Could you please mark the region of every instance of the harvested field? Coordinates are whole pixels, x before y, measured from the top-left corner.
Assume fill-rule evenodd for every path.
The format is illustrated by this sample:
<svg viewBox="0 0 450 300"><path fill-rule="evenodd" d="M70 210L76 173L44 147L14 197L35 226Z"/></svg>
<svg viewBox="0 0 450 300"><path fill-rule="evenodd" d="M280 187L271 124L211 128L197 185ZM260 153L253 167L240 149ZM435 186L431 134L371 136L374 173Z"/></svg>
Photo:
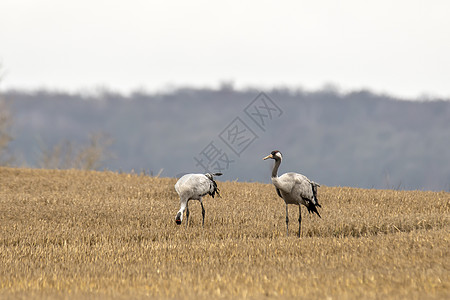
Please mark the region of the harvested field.
<svg viewBox="0 0 450 300"><path fill-rule="evenodd" d="M90 298L227 299L317 298L322 299L450 299L450 192L375 190L321 186L318 190L322 219L309 214L303 207L302 238L296 238L298 209L290 205L290 237L285 236L285 212L283 199L278 198L272 185L256 183L218 182L222 198L204 198L206 212L205 227L201 227L201 209L198 202L190 202L190 227L176 225L174 219L179 207L179 199L174 189L175 179L126 174L72 170L48 170L0 168L0 298Z"/></svg>

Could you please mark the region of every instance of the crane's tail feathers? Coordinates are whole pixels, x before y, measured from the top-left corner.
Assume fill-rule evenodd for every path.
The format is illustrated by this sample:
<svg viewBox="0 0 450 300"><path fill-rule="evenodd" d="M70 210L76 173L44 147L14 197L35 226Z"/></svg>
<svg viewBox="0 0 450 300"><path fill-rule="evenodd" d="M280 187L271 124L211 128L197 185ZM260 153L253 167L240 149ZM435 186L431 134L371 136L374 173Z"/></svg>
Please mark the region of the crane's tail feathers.
<svg viewBox="0 0 450 300"><path fill-rule="evenodd" d="M220 197L221 197L220 192L219 194L220 189L219 191L218 187L216 187L215 193L217 193L217 196ZM212 196L214 199L214 194Z"/></svg>
<svg viewBox="0 0 450 300"><path fill-rule="evenodd" d="M315 212L321 219L321 217L316 207L321 207L321 206L317 204L317 205L312 202L312 201L308 201L305 203L307 203L306 207L307 207L309 213L313 212L312 213L314 214Z"/></svg>
<svg viewBox="0 0 450 300"><path fill-rule="evenodd" d="M313 193L313 199L314 205L320 207L321 209L321 206L318 201L317 196L317 187L321 187L319 186L321 185L313 181L311 181L311 185Z"/></svg>
<svg viewBox="0 0 450 300"><path fill-rule="evenodd" d="M209 193L212 197L213 199L215 195L217 192L217 194L220 198L219 188L217 187L217 183L213 180L211 180L211 185L212 185Z"/></svg>
<svg viewBox="0 0 450 300"><path fill-rule="evenodd" d="M214 199L215 194L218 193L216 194L220 197L219 189L217 186L216 180L215 182L213 175L214 176L220 176L223 174L221 173L216 173L210 174L212 173L206 173L205 175L210 181L210 188L208 194L212 196Z"/></svg>
<svg viewBox="0 0 450 300"><path fill-rule="evenodd" d="M218 189L217 184L214 179L214 176L220 176L224 174L220 173L206 173L205 176L211 181L210 190L208 193L210 195L214 198L215 194L217 193L217 194L220 198L219 187Z"/></svg>

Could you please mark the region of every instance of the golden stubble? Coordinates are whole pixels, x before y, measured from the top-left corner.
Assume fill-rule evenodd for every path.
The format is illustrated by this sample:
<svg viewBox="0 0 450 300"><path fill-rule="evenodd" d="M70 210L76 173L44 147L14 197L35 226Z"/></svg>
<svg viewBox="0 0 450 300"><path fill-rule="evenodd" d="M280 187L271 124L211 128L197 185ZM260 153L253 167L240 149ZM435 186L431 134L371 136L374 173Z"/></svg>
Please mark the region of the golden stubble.
<svg viewBox="0 0 450 300"><path fill-rule="evenodd" d="M450 238L450 194L446 192L371 190L340 187L320 187L317 195L322 206L321 219L302 210L302 237L298 240L298 207L289 206L290 236L285 236L285 211L283 199L278 198L272 185L256 183L218 182L222 198L204 198L206 212L205 227L201 227L201 208L197 201L190 201L190 225L176 226L174 219L179 207L179 199L173 187L177 179L149 177L137 174L125 174L72 170L71 171L0 168L0 297L33 298L142 298L177 299L182 298L259 299L263 298L398 299L448 298L450 294L449 242Z"/></svg>

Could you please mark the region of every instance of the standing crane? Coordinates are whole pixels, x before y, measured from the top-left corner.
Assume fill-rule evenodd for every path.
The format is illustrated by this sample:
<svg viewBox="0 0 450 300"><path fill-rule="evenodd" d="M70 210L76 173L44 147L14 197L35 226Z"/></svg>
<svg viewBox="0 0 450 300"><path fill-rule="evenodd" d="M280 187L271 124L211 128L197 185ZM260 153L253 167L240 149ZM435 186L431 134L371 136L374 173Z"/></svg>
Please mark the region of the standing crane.
<svg viewBox="0 0 450 300"><path fill-rule="evenodd" d="M201 206L202 210L202 226L204 226L205 212L204 205L203 207L202 197L208 194L214 198L216 192L218 196L220 196L218 188L213 176L221 176L223 173L207 173L205 174L187 174L183 176L179 179L175 185L175 189L180 197L180 201L181 207L176 216L175 220L176 224L180 225L182 223L184 211L186 211L186 226L187 228L189 217L189 213L188 204L189 200L196 200L200 201Z"/></svg>
<svg viewBox="0 0 450 300"><path fill-rule="evenodd" d="M292 172L286 173L278 177L277 173L282 160L282 154L277 150L271 152L268 156L264 157L263 160L270 159L274 159L275 161L273 168L271 177L273 185L275 186L277 194L285 201L286 207L286 231L288 236L288 225L289 221L288 214L288 204L294 204L299 206L299 230L298 235L300 238L301 228L301 204L307 207L309 213L314 212L321 218L317 208L322 206L318 203L317 194L317 189L320 185L315 182L310 180L304 175Z"/></svg>

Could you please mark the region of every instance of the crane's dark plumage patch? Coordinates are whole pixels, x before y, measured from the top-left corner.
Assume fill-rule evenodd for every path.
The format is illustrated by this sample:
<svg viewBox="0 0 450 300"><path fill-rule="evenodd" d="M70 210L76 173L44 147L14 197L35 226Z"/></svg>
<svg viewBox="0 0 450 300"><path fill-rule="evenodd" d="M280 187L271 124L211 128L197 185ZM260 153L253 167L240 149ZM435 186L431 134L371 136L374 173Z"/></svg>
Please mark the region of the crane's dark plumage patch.
<svg viewBox="0 0 450 300"><path fill-rule="evenodd" d="M214 176L220 176L223 174L221 173L216 173L210 174L212 173L206 173L205 175L210 181L210 192L209 190L208 194L211 195L213 199L216 193L220 197L219 189L217 186L217 184L214 179Z"/></svg>
<svg viewBox="0 0 450 300"><path fill-rule="evenodd" d="M311 201L307 199L303 199L306 201L306 206L308 210L309 213L316 213L321 219L321 217L318 211L317 210L316 205Z"/></svg>
<svg viewBox="0 0 450 300"><path fill-rule="evenodd" d="M321 206L318 201L317 196L317 187L319 187L321 186L317 183L313 181L312 180L311 185L313 193L313 199L314 199L316 204L314 205L320 207L321 209Z"/></svg>
<svg viewBox="0 0 450 300"><path fill-rule="evenodd" d="M279 197L282 198L283 198L279 189L277 188L276 187L276 191Z"/></svg>
<svg viewBox="0 0 450 300"><path fill-rule="evenodd" d="M177 213L176 220L175 220L177 225L180 225L181 223L181 213L179 213L181 212Z"/></svg>
<svg viewBox="0 0 450 300"><path fill-rule="evenodd" d="M275 150L271 152L271 154L273 157L274 158L277 153L280 153L281 155L281 152L277 150Z"/></svg>
<svg viewBox="0 0 450 300"><path fill-rule="evenodd" d="M217 186L217 183L213 180L211 178L211 183L210 190L211 190L213 191L208 193L213 197L211 198L214 198L216 192L219 197L220 197L219 190Z"/></svg>

